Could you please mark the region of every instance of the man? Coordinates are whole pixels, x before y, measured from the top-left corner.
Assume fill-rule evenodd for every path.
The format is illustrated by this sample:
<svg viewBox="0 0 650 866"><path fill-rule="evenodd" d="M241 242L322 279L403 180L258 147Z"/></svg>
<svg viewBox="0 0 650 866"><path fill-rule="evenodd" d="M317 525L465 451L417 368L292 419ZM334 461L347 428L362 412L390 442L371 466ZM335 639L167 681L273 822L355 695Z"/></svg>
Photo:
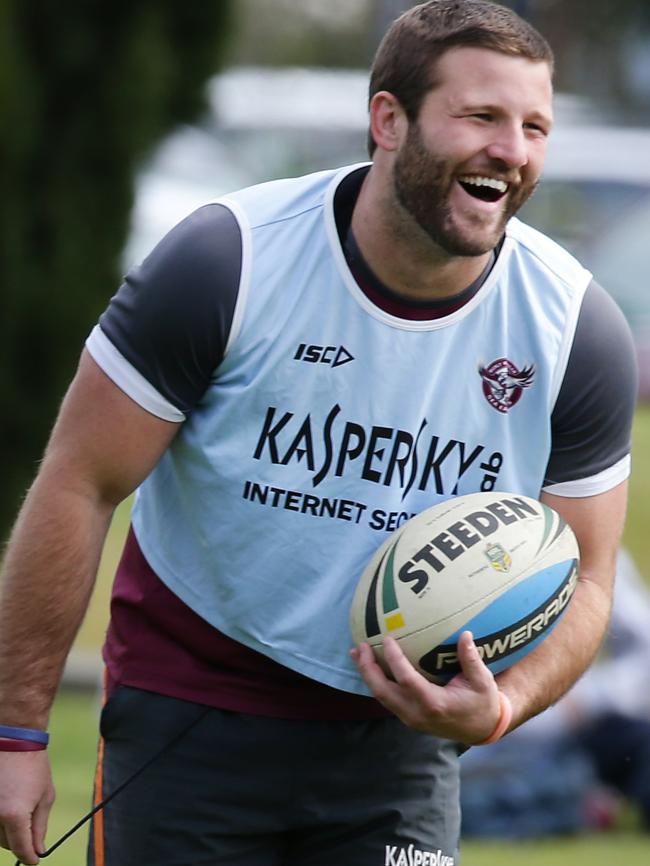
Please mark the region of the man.
<svg viewBox="0 0 650 866"><path fill-rule="evenodd" d="M109 699L103 714L97 797L108 792L193 721L192 730L99 814L90 846L90 863L128 866L141 862L323 866L392 863L455 864L459 830L457 746L493 741L558 698L591 662L607 622L615 557L624 518L635 379L631 339L620 313L583 268L555 244L511 218L538 184L552 120L552 57L546 41L514 13L484 0L435 0L407 11L390 29L378 51L371 78L370 133L372 164L261 185L201 209L184 221L131 273L92 333L53 432L41 470L20 514L7 557L0 655L2 724L42 733L70 643L85 609L106 528L115 505L138 486L133 523L116 579L106 651ZM390 640L384 650L394 677L386 677L365 645L349 651L348 609L358 574L396 521L446 498L482 488L539 496L563 514L578 536L582 556L579 587L564 621L540 647L495 680L466 632L458 644L463 673L443 688L421 678ZM2 841L27 863L37 863L52 795L44 750L28 754L0 753Z"/></svg>

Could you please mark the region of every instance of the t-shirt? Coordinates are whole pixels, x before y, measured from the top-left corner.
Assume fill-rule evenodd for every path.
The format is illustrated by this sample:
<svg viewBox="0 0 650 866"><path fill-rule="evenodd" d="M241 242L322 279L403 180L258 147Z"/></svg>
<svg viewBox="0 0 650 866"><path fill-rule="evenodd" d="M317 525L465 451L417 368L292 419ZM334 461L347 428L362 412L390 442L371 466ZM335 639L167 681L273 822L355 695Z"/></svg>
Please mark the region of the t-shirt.
<svg viewBox="0 0 650 866"><path fill-rule="evenodd" d="M192 413L209 384L227 346L237 302L242 266L242 239L239 225L228 206L216 203L199 209L169 234L141 266L131 271L88 342L88 349L102 367L134 400L161 417L181 422ZM386 713L373 699L335 689L291 670L216 630L161 582L143 555L134 533L130 532L116 579L105 656L111 680L233 710L286 717L357 718ZM544 488L562 495L582 496L607 489L624 476L629 455L631 414L635 399L633 355L627 325L611 298L593 281L585 293L565 374L552 415L552 444ZM351 212L364 169L349 174L338 189L334 202L339 237L357 284L376 306L396 316L421 320L445 317L470 300L486 278L497 254L476 283L441 303L414 303L396 295L378 281L367 266L349 230ZM602 352L609 359L606 365L593 363Z"/></svg>

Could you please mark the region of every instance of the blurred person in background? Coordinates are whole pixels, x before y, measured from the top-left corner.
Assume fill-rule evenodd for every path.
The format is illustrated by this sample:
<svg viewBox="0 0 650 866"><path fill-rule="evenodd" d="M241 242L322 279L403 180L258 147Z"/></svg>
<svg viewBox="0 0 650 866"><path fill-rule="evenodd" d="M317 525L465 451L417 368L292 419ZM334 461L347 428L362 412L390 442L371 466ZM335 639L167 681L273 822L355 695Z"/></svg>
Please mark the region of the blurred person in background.
<svg viewBox="0 0 650 866"><path fill-rule="evenodd" d="M552 122L552 52L544 38L512 11L485 0L432 0L408 11L391 26L375 57L370 84L370 163L244 189L187 217L127 277L90 336L7 552L0 624L0 840L27 864L38 862L53 794L44 733L66 655L84 613L112 512L137 486L132 525L116 577L105 650L108 699L102 714L96 798L101 799L166 744L176 744L95 816L88 861L96 866L187 863L269 866L374 866L415 862L454 866L460 827L458 753L464 746L492 743L563 695L594 657L607 625L616 554L624 519L636 377L632 339L621 312L587 271L563 249L512 217L538 184ZM421 677L390 638L383 648L393 677L386 677L367 644L350 650L349 608L358 575L397 520L456 495L482 489L539 497L571 523L581 547L580 575L571 606L551 636L496 679L483 663L469 631L460 636L458 650L462 672L443 687Z"/></svg>
<svg viewBox="0 0 650 866"><path fill-rule="evenodd" d="M620 550L610 624L598 659L562 699L489 750L470 750L461 758L463 836L526 837L615 827L623 804L632 803L644 831L650 831L650 591L627 551Z"/></svg>

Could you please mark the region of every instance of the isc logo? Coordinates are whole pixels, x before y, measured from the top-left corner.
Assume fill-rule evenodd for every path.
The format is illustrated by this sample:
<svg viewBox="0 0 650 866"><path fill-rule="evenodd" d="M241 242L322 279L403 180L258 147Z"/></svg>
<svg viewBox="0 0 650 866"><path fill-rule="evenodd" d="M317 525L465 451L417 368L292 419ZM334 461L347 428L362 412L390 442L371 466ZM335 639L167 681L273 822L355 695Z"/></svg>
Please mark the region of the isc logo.
<svg viewBox="0 0 650 866"><path fill-rule="evenodd" d="M344 346L329 346L309 345L304 343L299 345L293 359L310 363L318 363L330 365L332 367L337 367L354 360L354 356L352 356Z"/></svg>

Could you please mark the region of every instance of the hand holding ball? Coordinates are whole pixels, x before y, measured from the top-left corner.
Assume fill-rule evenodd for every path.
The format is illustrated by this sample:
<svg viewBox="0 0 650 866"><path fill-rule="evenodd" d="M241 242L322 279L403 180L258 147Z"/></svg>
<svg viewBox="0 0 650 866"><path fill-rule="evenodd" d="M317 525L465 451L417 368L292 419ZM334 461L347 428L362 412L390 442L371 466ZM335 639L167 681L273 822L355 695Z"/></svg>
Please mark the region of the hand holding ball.
<svg viewBox="0 0 650 866"><path fill-rule="evenodd" d="M432 681L445 682L460 671L455 647L462 631L470 629L482 658L494 674L502 671L526 655L552 631L566 609L577 585L579 550L573 531L553 509L531 498L514 494L491 492L456 497L427 509L404 524L383 543L362 573L352 604L351 629L355 643L368 642L382 664L382 640L385 635L393 636L414 666Z"/></svg>

